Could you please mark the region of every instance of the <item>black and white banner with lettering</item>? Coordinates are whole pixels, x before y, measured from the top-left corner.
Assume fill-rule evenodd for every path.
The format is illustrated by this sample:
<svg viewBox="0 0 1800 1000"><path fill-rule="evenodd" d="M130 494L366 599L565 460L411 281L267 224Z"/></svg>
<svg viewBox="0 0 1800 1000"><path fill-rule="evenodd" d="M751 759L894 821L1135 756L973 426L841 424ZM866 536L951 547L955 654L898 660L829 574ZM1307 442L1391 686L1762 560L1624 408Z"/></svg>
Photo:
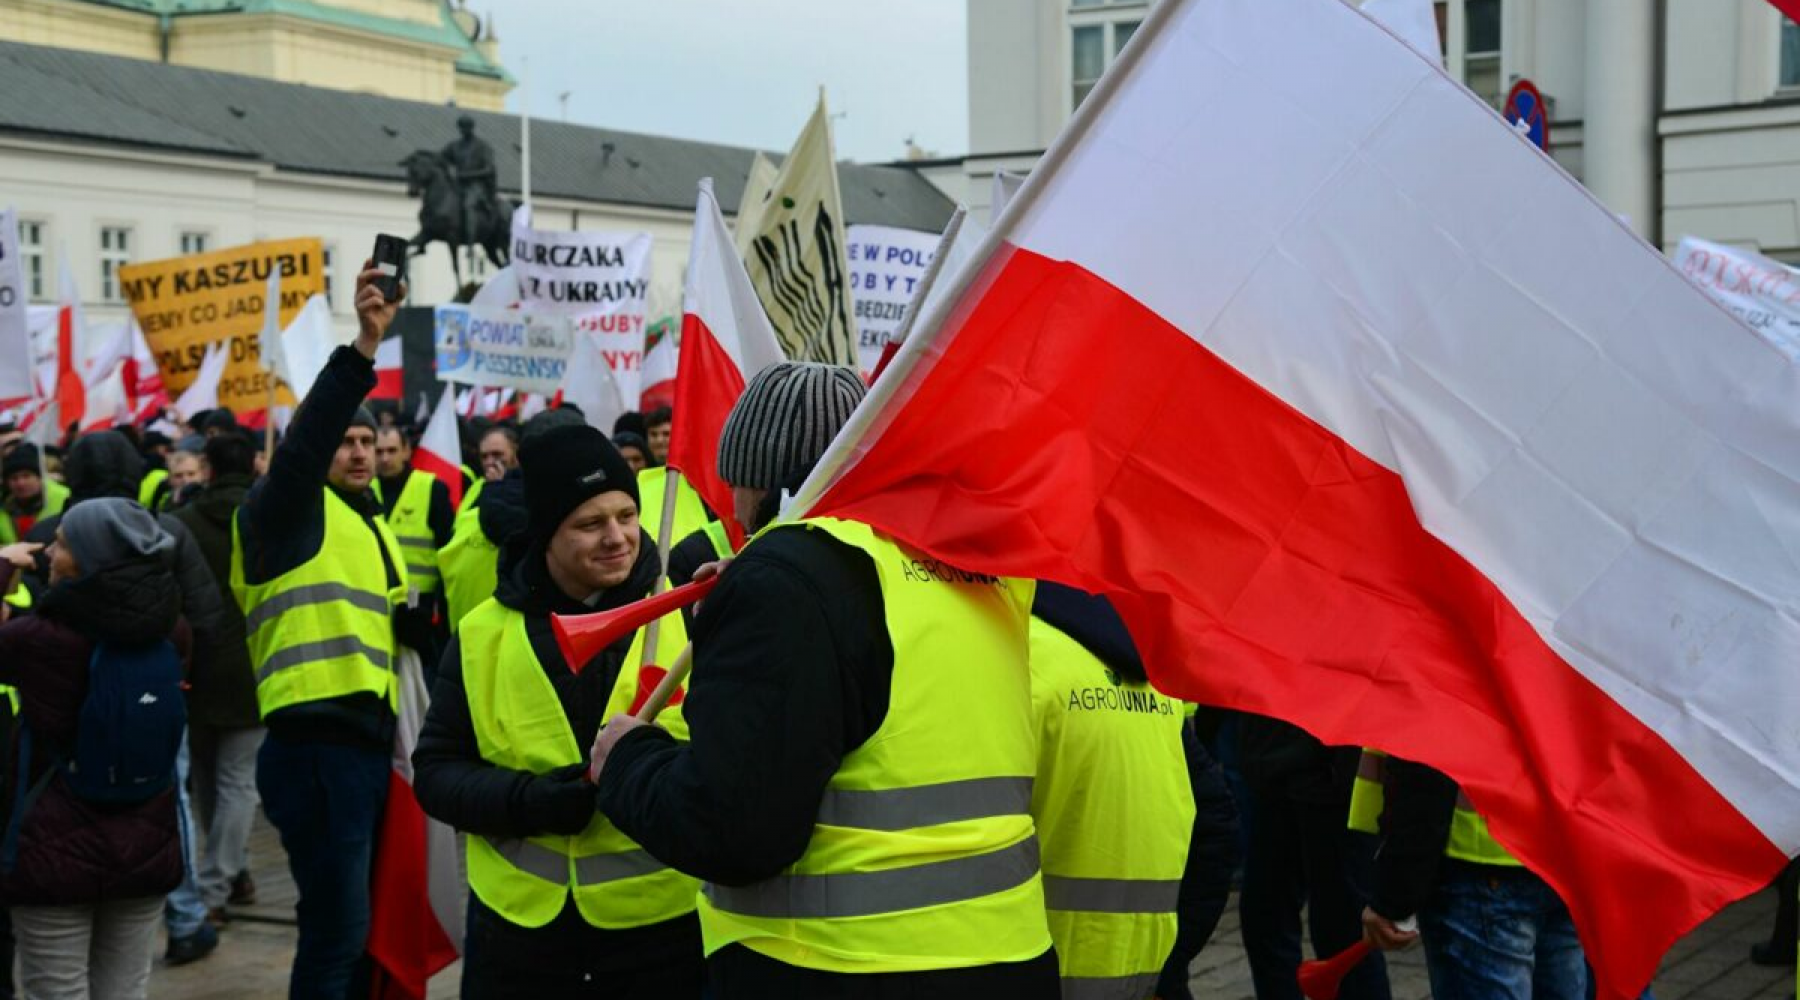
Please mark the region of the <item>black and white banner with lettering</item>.
<svg viewBox="0 0 1800 1000"><path fill-rule="evenodd" d="M16 400L33 395L30 366L31 342L26 309L26 291L15 214L10 208L0 213L0 400Z"/></svg>
<svg viewBox="0 0 1800 1000"><path fill-rule="evenodd" d="M858 360L865 377L874 371L885 345L898 327L920 279L925 275L940 240L939 234L875 225L853 225L848 228L848 260L852 278L854 317L858 330Z"/></svg>
<svg viewBox="0 0 1800 1000"><path fill-rule="evenodd" d="M577 333L590 337L613 372L616 384L626 400L638 398L644 347L653 237L646 232L540 230L532 228L529 209L522 207L514 213L512 228L512 265L524 307L537 314L556 313L570 318Z"/></svg>
<svg viewBox="0 0 1800 1000"><path fill-rule="evenodd" d="M524 392L553 395L562 385L576 336L569 316L463 305L444 305L435 309L436 372L439 380L473 386L508 387Z"/></svg>

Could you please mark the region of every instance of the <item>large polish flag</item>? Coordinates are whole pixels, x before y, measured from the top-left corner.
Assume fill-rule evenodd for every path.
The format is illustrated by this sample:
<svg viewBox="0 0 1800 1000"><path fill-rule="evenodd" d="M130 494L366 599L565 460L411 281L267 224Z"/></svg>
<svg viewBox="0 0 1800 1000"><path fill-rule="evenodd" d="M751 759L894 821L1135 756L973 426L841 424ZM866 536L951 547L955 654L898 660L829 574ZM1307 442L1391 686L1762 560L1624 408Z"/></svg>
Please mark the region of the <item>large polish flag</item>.
<svg viewBox="0 0 1800 1000"><path fill-rule="evenodd" d="M741 529L734 517L730 487L718 476L716 459L719 439L729 413L751 378L767 366L784 360L782 351L723 220L709 177L700 182L694 224L695 228L685 281L682 334L668 466L682 473L712 510L720 514L735 544L741 544ZM647 512L652 519L660 517L660 512Z"/></svg>
<svg viewBox="0 0 1800 1000"><path fill-rule="evenodd" d="M798 499L795 509L862 519L967 570L1054 580L1111 595L1142 645L1156 685L1179 697L1292 719L1329 743L1373 746L1440 768L1460 782L1502 843L1563 895L1609 996L1635 996L1671 942L1722 906L1765 886L1800 842L1800 368L1717 306L1486 105L1390 32L1339 0L1171 0L1159 6L1000 219L982 254L918 327Z"/></svg>

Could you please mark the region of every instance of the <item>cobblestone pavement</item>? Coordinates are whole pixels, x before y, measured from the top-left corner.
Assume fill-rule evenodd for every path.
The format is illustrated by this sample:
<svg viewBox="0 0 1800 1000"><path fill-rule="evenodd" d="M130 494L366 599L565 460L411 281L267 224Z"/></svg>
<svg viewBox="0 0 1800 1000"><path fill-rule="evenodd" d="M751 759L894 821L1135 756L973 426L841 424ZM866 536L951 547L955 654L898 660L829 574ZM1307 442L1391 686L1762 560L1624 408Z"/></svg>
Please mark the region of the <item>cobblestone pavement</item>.
<svg viewBox="0 0 1800 1000"><path fill-rule="evenodd" d="M280 1000L285 997L286 976L293 954L295 932L291 924L294 893L276 837L260 819L252 844L253 867L259 887L258 905L235 911L217 951L205 960L175 969L158 963L150 987L152 1000ZM1767 935L1773 912L1773 895L1766 892L1731 907L1678 943L1668 956L1653 988L1656 1000L1794 1000L1794 970L1761 968L1748 963L1749 945ZM1202 1000L1254 1000L1234 906L1226 915L1210 944L1192 966L1194 994ZM1430 1000L1422 956L1417 949L1389 957L1394 1000ZM459 969L453 965L431 981L430 1000L449 1000L458 996Z"/></svg>

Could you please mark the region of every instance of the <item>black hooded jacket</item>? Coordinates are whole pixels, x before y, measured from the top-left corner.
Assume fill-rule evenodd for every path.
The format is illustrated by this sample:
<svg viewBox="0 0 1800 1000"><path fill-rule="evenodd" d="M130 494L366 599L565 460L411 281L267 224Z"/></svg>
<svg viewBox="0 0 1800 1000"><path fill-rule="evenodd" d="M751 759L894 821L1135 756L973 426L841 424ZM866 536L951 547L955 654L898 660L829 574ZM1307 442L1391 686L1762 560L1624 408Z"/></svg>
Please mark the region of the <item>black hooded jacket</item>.
<svg viewBox="0 0 1800 1000"><path fill-rule="evenodd" d="M188 697L190 723L225 728L256 727L259 723L255 673L247 648L245 618L233 598L225 599L219 641L204 649L195 658ZM251 484L250 476L239 474L221 474L203 486L193 500L169 515L187 527L195 538L221 592L228 592L232 543L232 521Z"/></svg>
<svg viewBox="0 0 1800 1000"><path fill-rule="evenodd" d="M83 436L72 445L64 461L65 484L71 491L64 511L92 498L121 498L135 501L144 472L144 458L124 435L116 431L105 431ZM188 527L167 513L155 515L160 526L177 539L170 563L181 598L182 614L191 629L197 656L207 658L209 649L226 640L226 600L207 565L204 555ZM62 518L60 514L37 521L23 540L45 544L46 549L39 552L35 578L27 581L35 592L42 592L48 579L48 544L53 542Z"/></svg>
<svg viewBox="0 0 1800 1000"><path fill-rule="evenodd" d="M596 809L594 788L585 781L585 755L604 720L605 706L629 651L630 635L605 648L578 673L570 669L554 638L549 616L606 610L647 597L657 574L656 550L648 535L641 535L638 559L628 580L587 604L568 597L549 579L542 544L519 534L501 552L495 598L503 605L524 615L526 632L537 661L556 692L584 761L542 776L492 765L481 758L464 685L460 642L453 638L438 669L432 700L413 757L415 794L426 813L463 831L497 837L577 833L591 821ZM476 995L505 995L528 986L544 995L585 995L585 977L700 962L701 950L696 914L644 927L606 931L589 927L571 901L551 923L538 929L516 926L471 896L467 987Z"/></svg>

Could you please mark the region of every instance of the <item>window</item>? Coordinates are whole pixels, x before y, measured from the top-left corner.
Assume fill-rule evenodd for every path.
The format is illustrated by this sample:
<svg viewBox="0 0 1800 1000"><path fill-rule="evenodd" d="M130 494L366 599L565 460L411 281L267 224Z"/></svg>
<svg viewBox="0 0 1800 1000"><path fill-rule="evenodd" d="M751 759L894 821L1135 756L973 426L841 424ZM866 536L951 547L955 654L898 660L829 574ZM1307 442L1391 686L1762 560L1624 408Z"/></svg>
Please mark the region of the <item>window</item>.
<svg viewBox="0 0 1800 1000"><path fill-rule="evenodd" d="M1071 73L1072 107L1078 107L1094 87L1108 66L1115 61L1142 22L1139 18L1125 20L1078 23L1071 28Z"/></svg>
<svg viewBox="0 0 1800 1000"><path fill-rule="evenodd" d="M183 256L205 253L209 248L210 237L208 233L201 231L190 231L181 231L179 238L180 252Z"/></svg>
<svg viewBox="0 0 1800 1000"><path fill-rule="evenodd" d="M1465 0L1465 84L1477 94L1497 106L1503 96L1501 74L1502 24L1502 0Z"/></svg>
<svg viewBox="0 0 1800 1000"><path fill-rule="evenodd" d="M1783 87L1800 87L1800 25L1790 18L1783 18L1780 40L1781 51L1779 84Z"/></svg>
<svg viewBox="0 0 1800 1000"><path fill-rule="evenodd" d="M124 301L118 272L120 267L130 262L130 250L132 231L125 227L103 227L100 232L101 300L108 303L120 303Z"/></svg>
<svg viewBox="0 0 1800 1000"><path fill-rule="evenodd" d="M41 221L19 220L18 227L21 262L28 300L41 302L49 299L45 246L45 226Z"/></svg>

